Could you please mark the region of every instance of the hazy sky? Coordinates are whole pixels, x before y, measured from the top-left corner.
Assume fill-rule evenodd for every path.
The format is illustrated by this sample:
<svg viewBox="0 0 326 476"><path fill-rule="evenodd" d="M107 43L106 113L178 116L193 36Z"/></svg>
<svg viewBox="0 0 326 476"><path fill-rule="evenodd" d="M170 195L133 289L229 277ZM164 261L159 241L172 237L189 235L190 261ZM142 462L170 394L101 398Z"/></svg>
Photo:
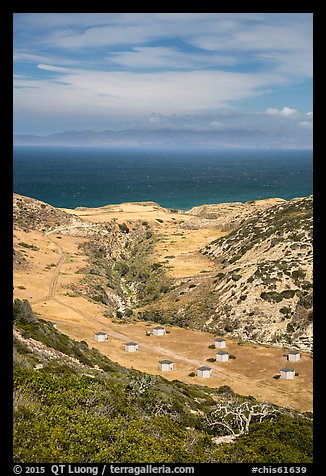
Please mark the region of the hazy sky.
<svg viewBox="0 0 326 476"><path fill-rule="evenodd" d="M14 14L14 133L44 134L66 130L145 129L164 128L206 130L253 130L275 136L281 145L284 137L289 136L301 146L311 146L312 128L312 14L288 13L229 13L115 13L109 14L69 13Z"/></svg>

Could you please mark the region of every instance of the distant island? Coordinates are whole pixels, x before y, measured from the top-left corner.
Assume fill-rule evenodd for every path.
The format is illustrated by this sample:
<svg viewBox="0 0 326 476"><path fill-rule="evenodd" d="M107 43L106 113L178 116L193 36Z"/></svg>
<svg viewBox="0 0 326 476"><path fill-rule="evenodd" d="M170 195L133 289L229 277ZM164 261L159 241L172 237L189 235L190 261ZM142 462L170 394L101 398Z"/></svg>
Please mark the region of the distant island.
<svg viewBox="0 0 326 476"><path fill-rule="evenodd" d="M150 130L132 129L116 131L112 130L106 130L98 132L92 130L76 131L65 131L42 136L25 134L14 134L14 145L43 146L90 146L135 147L184 147L220 147L263 148L279 148L279 139L257 130L231 129L224 128L219 130L188 130L162 129ZM282 148L307 148L306 142L300 143L300 139L292 139L288 137L282 143Z"/></svg>

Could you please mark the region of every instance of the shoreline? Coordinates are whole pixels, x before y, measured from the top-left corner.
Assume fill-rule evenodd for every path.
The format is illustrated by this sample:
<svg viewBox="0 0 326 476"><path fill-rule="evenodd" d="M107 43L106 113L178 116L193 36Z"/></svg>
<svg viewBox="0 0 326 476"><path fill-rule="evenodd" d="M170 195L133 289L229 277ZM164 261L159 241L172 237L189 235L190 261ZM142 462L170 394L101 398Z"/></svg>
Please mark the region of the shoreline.
<svg viewBox="0 0 326 476"><path fill-rule="evenodd" d="M133 200L118 202L112 202L101 205L84 205L82 204L75 207L71 207L64 205L55 205L49 201L34 197L25 195L13 191L13 196L17 196L39 201L47 204L55 208L67 211L71 213L75 211L82 211L90 209L92 210L103 209L111 209L109 208L128 205L137 206L152 206L169 211L169 212L174 211L182 213L187 213L194 209L202 207L210 207L228 205L234 204L239 205L263 204L268 202L272 203L284 201L288 202L289 201L313 196L313 192L309 195L297 196L287 199L280 197L271 197L252 199L244 201L240 200L213 202L207 202L193 205L188 208L182 208L166 206L154 200Z"/></svg>

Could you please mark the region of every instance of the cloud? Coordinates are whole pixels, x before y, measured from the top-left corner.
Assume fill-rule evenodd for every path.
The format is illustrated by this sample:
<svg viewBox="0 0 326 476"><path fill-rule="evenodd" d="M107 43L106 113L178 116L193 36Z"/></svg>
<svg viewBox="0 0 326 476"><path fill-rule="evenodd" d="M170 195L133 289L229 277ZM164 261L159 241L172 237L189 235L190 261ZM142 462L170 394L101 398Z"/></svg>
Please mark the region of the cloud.
<svg viewBox="0 0 326 476"><path fill-rule="evenodd" d="M107 57L108 61L129 68L148 68L152 69L159 68L188 69L204 69L208 67L225 66L231 66L239 62L233 55L224 55L196 53L190 53L179 51L174 47L135 47L128 51L114 51Z"/></svg>
<svg viewBox="0 0 326 476"><path fill-rule="evenodd" d="M14 90L14 119L29 127L33 119L41 129L57 123L61 129L67 123L71 129L80 124L87 128L106 128L109 123L115 129L129 126L154 128L163 127L213 130L228 127L265 129L279 135L280 124L290 133L312 134L308 126L299 123L309 122L312 116L299 110L309 111L312 68L312 14L240 13L110 13L94 14L80 13L14 14L15 69ZM293 99L293 92L287 96L288 88L297 86L298 95ZM291 101L291 107L274 108Z"/></svg>
<svg viewBox="0 0 326 476"><path fill-rule="evenodd" d="M63 67L51 65L43 64L39 64L38 63L37 68L42 70L55 72L66 73L73 73L74 71L72 68ZM79 71L77 70L75 71L77 72Z"/></svg>
<svg viewBox="0 0 326 476"><path fill-rule="evenodd" d="M44 50L59 53L67 58L77 50L80 54L86 54L93 50L96 56L99 50L106 49L107 58L112 64L133 67L148 67L148 61L152 59L152 67L167 67L176 65L176 61L180 61L182 67L189 67L194 69L207 61L211 55L211 67L223 65L254 63L292 79L312 76L312 14L270 14L186 13L167 13L81 14L50 14L18 14L15 19L15 48L26 48L25 54L36 55L44 55ZM27 43L20 38L20 31L29 32L29 39ZM171 40L177 40L177 48L169 48Z"/></svg>
<svg viewBox="0 0 326 476"><path fill-rule="evenodd" d="M294 115L298 112L296 109L292 109L286 106L282 108L284 109L270 108L266 109L266 111L265 111L267 115L274 116L289 117Z"/></svg>
<svg viewBox="0 0 326 476"><path fill-rule="evenodd" d="M209 124L210 127L214 129L218 129L222 127L223 127L223 123L218 121L211 121Z"/></svg>
<svg viewBox="0 0 326 476"><path fill-rule="evenodd" d="M305 121L303 121L299 123L299 125L305 128L311 129L312 127L313 129L313 123L311 122Z"/></svg>
<svg viewBox="0 0 326 476"><path fill-rule="evenodd" d="M39 109L53 107L53 112L61 110L62 114L66 114L68 104L76 110L80 109L80 113L85 113L84 107L86 103L90 111L103 111L107 114L143 115L155 111L165 114L207 111L230 106L235 101L260 94L259 88L263 87L266 80L265 76L253 75L241 73L218 71L191 71L153 72L135 73L127 71L92 71L49 65L38 65L38 69L59 73L55 78L17 79L14 84L19 89L16 93L16 104L21 106ZM30 89L27 94L26 88Z"/></svg>

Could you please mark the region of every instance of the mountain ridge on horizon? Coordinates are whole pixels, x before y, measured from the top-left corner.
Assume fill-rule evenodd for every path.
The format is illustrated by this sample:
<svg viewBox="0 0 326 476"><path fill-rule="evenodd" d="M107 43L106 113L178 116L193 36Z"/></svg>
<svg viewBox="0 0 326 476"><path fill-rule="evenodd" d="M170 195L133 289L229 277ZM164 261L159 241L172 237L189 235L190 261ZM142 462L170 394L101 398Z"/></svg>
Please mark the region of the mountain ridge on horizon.
<svg viewBox="0 0 326 476"><path fill-rule="evenodd" d="M258 131L254 130L232 129L210 130L201 131L197 130L169 129L166 128L153 130L139 129L113 130L105 130L101 131L85 130L81 131L71 130L42 135L30 134L14 134L13 139L14 145L85 146L85 145L102 146L120 146L124 147L133 146L148 146L205 147L246 148L258 148L262 149L271 148L292 148L309 149L313 147L304 143L300 144L296 141L295 144L288 140L286 141L282 138L276 138L267 132L264 136Z"/></svg>

